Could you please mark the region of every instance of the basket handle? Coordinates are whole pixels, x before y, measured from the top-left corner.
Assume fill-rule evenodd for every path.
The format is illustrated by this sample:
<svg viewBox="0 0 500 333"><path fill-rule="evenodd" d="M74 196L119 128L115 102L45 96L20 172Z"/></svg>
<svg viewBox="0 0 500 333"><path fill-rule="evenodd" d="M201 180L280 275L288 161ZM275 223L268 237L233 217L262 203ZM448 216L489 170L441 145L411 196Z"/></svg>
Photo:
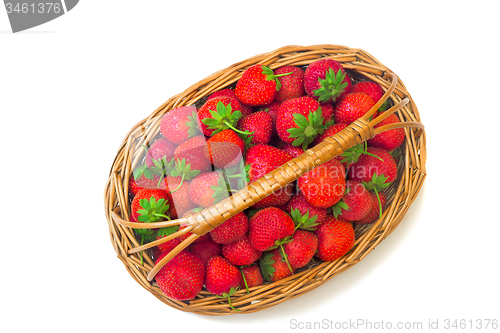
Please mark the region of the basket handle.
<svg viewBox="0 0 500 333"><path fill-rule="evenodd" d="M157 263L149 273L147 277L148 281L152 281L159 270L177 254L202 235L208 232L236 214L243 211L278 190L297 179L307 172L341 154L348 149L373 137L377 134L390 129L408 127L416 127L423 130L424 126L417 122L403 122L382 126L374 129L374 126L409 102L407 97L375 119L368 120L392 93L397 85L397 76L393 73L387 73L393 79L390 87L378 102L363 116L338 133L326 139L318 145L307 150L301 155L289 161L216 204L190 216L171 221L152 223L141 223L125 221L116 213L112 211L111 216L116 223L131 228L145 229L188 224L187 228L182 229L171 235L150 243L128 250L129 255L161 244L188 232L192 232L192 234Z"/></svg>

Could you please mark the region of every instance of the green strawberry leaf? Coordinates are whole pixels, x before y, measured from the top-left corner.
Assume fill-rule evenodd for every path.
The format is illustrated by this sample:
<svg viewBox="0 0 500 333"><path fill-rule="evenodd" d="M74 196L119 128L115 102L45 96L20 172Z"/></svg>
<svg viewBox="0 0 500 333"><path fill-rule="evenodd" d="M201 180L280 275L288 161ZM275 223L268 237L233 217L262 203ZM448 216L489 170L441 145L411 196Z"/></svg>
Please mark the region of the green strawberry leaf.
<svg viewBox="0 0 500 333"><path fill-rule="evenodd" d="M152 180L153 179L153 175L152 171L148 168L146 164L144 164L134 170L133 173L134 178L136 181L143 176L148 179Z"/></svg>
<svg viewBox="0 0 500 333"><path fill-rule="evenodd" d="M196 136L200 131L197 120L198 118L197 112L195 111L194 110L191 116L188 116L188 122L187 120L186 125L188 128L188 138L190 138Z"/></svg>
<svg viewBox="0 0 500 333"><path fill-rule="evenodd" d="M210 110L211 118L206 118L201 121L204 124L209 127L207 128L213 130L212 136L226 129L233 128L242 117L242 112L238 111L233 112L232 109L231 102L227 106L221 101L219 101L216 106L216 110Z"/></svg>
<svg viewBox="0 0 500 333"><path fill-rule="evenodd" d="M275 271L275 267L271 266L275 264L275 260L271 259L273 255L273 253L269 252L265 252L261 257L259 261L259 263L263 276L266 281L271 281L271 279L274 275Z"/></svg>
<svg viewBox="0 0 500 333"><path fill-rule="evenodd" d="M225 179L222 173L220 173L219 176L218 181L218 185L215 186L213 185L210 186L211 188L214 192L211 198L215 198L214 199L213 205L217 203L228 196L229 191L231 190L228 183L226 183Z"/></svg>
<svg viewBox="0 0 500 333"><path fill-rule="evenodd" d="M377 173L374 173L370 182L362 182L362 184L367 190L371 191L375 190L380 191L390 186L391 182L386 182L388 178L384 175L377 175Z"/></svg>
<svg viewBox="0 0 500 333"><path fill-rule="evenodd" d="M161 237L165 237L173 234L179 230L179 226L170 226L172 227L168 227L160 228L158 231L158 236Z"/></svg>
<svg viewBox="0 0 500 333"><path fill-rule="evenodd" d="M317 79L322 87L313 91L314 96L318 97L318 101L321 103L331 102L335 102L338 96L345 91L347 84L343 82L346 74L339 69L336 73L331 67L325 75L325 79Z"/></svg>
<svg viewBox="0 0 500 333"><path fill-rule="evenodd" d="M310 111L307 118L303 115L297 113L293 114L294 122L297 127L286 129L289 134L289 138L296 138L292 143L293 146L302 146L303 150L306 150L309 144L311 144L318 135L323 133L326 127L323 123L324 119L322 116L322 110L320 106L317 111Z"/></svg>
<svg viewBox="0 0 500 333"><path fill-rule="evenodd" d="M331 212L334 216L336 218L345 210L349 210L349 206L343 201L341 199L338 203L331 207L330 206Z"/></svg>
<svg viewBox="0 0 500 333"><path fill-rule="evenodd" d="M143 208L137 211L138 215L138 221L147 223L156 222L165 219L170 220L169 216L165 214L170 207L165 199L161 199L157 201L153 196L149 199L140 199L139 204Z"/></svg>
<svg viewBox="0 0 500 333"><path fill-rule="evenodd" d="M309 217L309 209L303 216L301 213L299 209L294 208L291 212L291 216L296 226L295 230L300 229L298 228L309 231L314 231L315 229L314 227L318 225L320 223L316 223L318 216L319 215L315 215L311 217Z"/></svg>

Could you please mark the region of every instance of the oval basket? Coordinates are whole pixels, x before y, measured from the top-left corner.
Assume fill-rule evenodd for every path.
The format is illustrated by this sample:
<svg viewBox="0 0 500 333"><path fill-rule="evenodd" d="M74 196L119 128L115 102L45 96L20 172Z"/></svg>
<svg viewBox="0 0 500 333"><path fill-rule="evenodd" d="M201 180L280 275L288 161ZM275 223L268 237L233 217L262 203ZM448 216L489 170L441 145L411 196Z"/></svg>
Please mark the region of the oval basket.
<svg viewBox="0 0 500 333"><path fill-rule="evenodd" d="M364 50L334 45L317 45L313 46L286 46L271 52L255 56L217 72L169 99L147 118L141 121L132 128L122 143L113 163L105 189L104 201L111 241L118 257L133 278L143 287L164 303L179 310L205 315L225 315L260 311L313 290L360 261L369 253L399 225L418 193L426 176L425 165L426 156L425 137L417 107L401 81L386 67ZM231 303L241 311L232 310L227 300L214 296L204 289L192 301L175 301L166 297L153 279L154 275L161 266L155 266L151 249L143 251L132 229L136 224L129 222L129 206L128 185L130 176L135 166L145 157L143 146L153 142L158 135L160 120L163 114L174 108L189 105L201 106L209 94L224 88L233 87L247 68L258 63L274 70L285 65L299 66L303 67L321 58L330 58L340 61L354 82L368 79L380 84L386 92L384 97L389 99L401 122L400 127L405 127L406 140L399 149L398 166L398 177L385 192L387 196L387 204L381 218L372 224L355 227L356 239L354 247L343 257L331 262L313 262L300 269L293 275L276 282L250 288L250 294L242 289L231 297ZM251 189L262 188L261 199L276 189L297 178L304 163L309 168L325 162L349 147L374 135L373 128L368 117L351 124L352 140L335 137L311 149L284 167L291 169L296 173L286 179L280 178L281 184L273 184L271 173L262 178L266 183L255 182L247 186L241 210L252 204L260 196ZM187 240L186 246L201 234L205 233L221 221L235 214L234 203L230 199L226 202L214 206L176 224L187 223L194 235ZM227 210L217 215L209 215L217 210ZM167 225L158 223L158 228Z"/></svg>

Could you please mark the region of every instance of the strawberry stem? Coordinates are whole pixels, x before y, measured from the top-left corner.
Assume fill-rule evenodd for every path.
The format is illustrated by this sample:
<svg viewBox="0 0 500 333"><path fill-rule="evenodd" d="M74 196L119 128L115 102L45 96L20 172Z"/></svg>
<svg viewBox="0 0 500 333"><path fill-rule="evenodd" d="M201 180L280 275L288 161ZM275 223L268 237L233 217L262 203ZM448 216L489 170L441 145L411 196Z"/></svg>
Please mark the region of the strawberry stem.
<svg viewBox="0 0 500 333"><path fill-rule="evenodd" d="M280 244L279 246L282 253L282 256L286 263L291 273L293 274L293 271L289 262L286 254L282 245Z"/></svg>
<svg viewBox="0 0 500 333"><path fill-rule="evenodd" d="M141 251L140 254L140 261L142 267L144 265L143 258L143 251ZM141 236L141 241L140 245L142 246L144 241L144 235Z"/></svg>
<svg viewBox="0 0 500 333"><path fill-rule="evenodd" d="M237 311L241 311L241 310L234 308L234 307L231 302L230 296L228 296L228 301L229 305L233 310Z"/></svg>
<svg viewBox="0 0 500 333"><path fill-rule="evenodd" d="M249 289L244 273L241 267L240 270L242 277L243 280L246 288L247 294L249 293Z"/></svg>
<svg viewBox="0 0 500 333"><path fill-rule="evenodd" d="M249 135L254 134L254 132L242 131L237 129L228 122L226 121L224 121L224 124L228 126L229 128L238 133L245 135Z"/></svg>
<svg viewBox="0 0 500 333"><path fill-rule="evenodd" d="M375 189L373 189L378 201L379 205L379 218L383 217L382 216L382 207L380 197L378 193L378 191L376 187L373 188Z"/></svg>
<svg viewBox="0 0 500 333"><path fill-rule="evenodd" d="M183 173L181 180L179 184L174 190L170 191L170 193L173 193L179 189L183 183L183 182L185 178L185 173Z"/></svg>
<svg viewBox="0 0 500 333"><path fill-rule="evenodd" d="M276 75L276 74L273 75L276 77L280 77L289 75L293 73L293 71L291 72L285 73Z"/></svg>

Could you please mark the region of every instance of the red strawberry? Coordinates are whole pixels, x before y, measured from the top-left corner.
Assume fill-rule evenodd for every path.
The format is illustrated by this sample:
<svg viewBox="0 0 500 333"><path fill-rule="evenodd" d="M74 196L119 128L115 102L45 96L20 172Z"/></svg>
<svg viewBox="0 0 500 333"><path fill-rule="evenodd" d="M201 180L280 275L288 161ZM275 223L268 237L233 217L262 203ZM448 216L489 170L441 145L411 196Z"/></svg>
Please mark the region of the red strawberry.
<svg viewBox="0 0 500 333"><path fill-rule="evenodd" d="M308 95L317 99L322 103L334 102L340 99L352 90L352 83L350 78L346 73L341 64L337 61L330 59L320 59L310 64L304 74L304 84L306 92Z"/></svg>
<svg viewBox="0 0 500 333"><path fill-rule="evenodd" d="M242 75L242 76L236 85L235 92L237 99L243 103L250 106L260 106L268 104L272 102L280 88L281 84L278 78L269 67L259 64L249 67ZM281 74L278 76L283 76L288 74Z"/></svg>
<svg viewBox="0 0 500 333"><path fill-rule="evenodd" d="M330 103L322 103L320 104L322 111L322 116L324 119L323 121L323 125L326 125L332 123L333 121L334 106Z"/></svg>
<svg viewBox="0 0 500 333"><path fill-rule="evenodd" d="M211 165L209 161L205 158L204 154L207 144L204 136L200 135L191 138L181 144L175 149L174 156L175 160L179 160L186 159L186 165L190 163L190 170L198 170L202 172L211 170Z"/></svg>
<svg viewBox="0 0 500 333"><path fill-rule="evenodd" d="M291 217L283 211L274 207L270 207L258 211L250 220L250 229L248 234L252 247L260 251L266 251L279 245L282 241L288 237L292 236L295 230L295 224Z"/></svg>
<svg viewBox="0 0 500 333"><path fill-rule="evenodd" d="M150 168L155 166L154 160L158 161L159 160L165 159L166 161L170 161L174 154L174 149L175 151L176 146L165 138L161 137L155 141L147 151L145 161L146 165Z"/></svg>
<svg viewBox="0 0 500 333"><path fill-rule="evenodd" d="M163 253L168 253L174 249L175 247L181 243L181 239L177 237L170 240L162 244L158 245L159 250ZM156 239L158 240L167 236L171 235L179 230L179 226L174 226L170 227L167 227L159 229L158 232Z"/></svg>
<svg viewBox="0 0 500 333"><path fill-rule="evenodd" d="M291 159L293 157L277 148L268 145L260 144L248 149L245 156L245 164L250 166L248 173L250 183L262 177L271 171L282 165ZM288 185L256 203L253 207L256 208L262 208L281 205L287 203L293 194L293 184L288 184Z"/></svg>
<svg viewBox="0 0 500 333"><path fill-rule="evenodd" d="M225 96L226 97L231 97L237 99L236 95L232 89L222 89L211 94L207 99L207 101L215 97ZM243 117L249 115L253 113L253 109L249 106L244 104L239 101L240 102L241 110Z"/></svg>
<svg viewBox="0 0 500 333"><path fill-rule="evenodd" d="M248 292L248 288L261 285L263 284L263 278L259 268L259 266L255 265L245 267L241 268L242 276L242 280L240 284L240 288L242 289L247 288L247 292Z"/></svg>
<svg viewBox="0 0 500 333"><path fill-rule="evenodd" d="M242 212L241 212L228 219L221 224L210 231L211 236L213 240L217 243L222 244L227 244L235 242L239 240L245 236L249 228L249 222L247 216Z"/></svg>
<svg viewBox="0 0 500 333"><path fill-rule="evenodd" d="M366 216L369 212L373 203L369 192L360 182L349 180L346 183L347 188L346 193L338 203L332 207L333 215L337 218L347 221L356 221Z"/></svg>
<svg viewBox="0 0 500 333"><path fill-rule="evenodd" d="M161 188L166 190L170 206L170 214L172 219L176 219L181 216L186 212L196 207L196 205L189 200L188 195L188 191L190 183L188 180L183 180L181 176L174 177L172 176L168 176L161 182L160 188ZM188 179L192 178L188 176Z"/></svg>
<svg viewBox="0 0 500 333"><path fill-rule="evenodd" d="M292 275L294 269L290 270L289 266L283 257L280 249L276 249L264 253L261 257L259 261L260 268L263 276L266 281L274 282L285 278Z"/></svg>
<svg viewBox="0 0 500 333"><path fill-rule="evenodd" d="M141 174L136 181L134 175L131 175L129 179L129 192L134 195L136 195L138 191L142 190L143 189L154 189L158 187L158 184L160 180L160 178L158 175L154 174L149 171L149 172L148 176L151 178L147 178L146 174ZM133 174L136 174L135 170Z"/></svg>
<svg viewBox="0 0 500 333"><path fill-rule="evenodd" d="M257 110L266 112L271 116L272 120L272 124L273 130L272 136L275 137L277 136L276 129L276 121L278 114L279 109L281 105L281 103L276 101L273 101L273 102L267 105L262 106Z"/></svg>
<svg viewBox="0 0 500 333"><path fill-rule="evenodd" d="M318 250L316 254L322 261L333 261L343 256L354 246L355 240L355 234L352 223L336 219L332 216L328 216L326 220L319 226L315 233L318 239Z"/></svg>
<svg viewBox="0 0 500 333"><path fill-rule="evenodd" d="M171 142L178 145L183 142L199 133L200 123L198 122L197 111L195 107L189 106L185 106L170 110L161 118L160 128L162 135Z"/></svg>
<svg viewBox="0 0 500 333"><path fill-rule="evenodd" d="M327 208L316 207L307 202L301 191L293 196L291 200L287 204L286 210L293 218L292 214L292 210L297 209L302 217L308 212L308 217L312 217L316 216L315 223L320 223L326 218L327 214ZM313 231L315 228L313 226Z"/></svg>
<svg viewBox="0 0 500 333"><path fill-rule="evenodd" d="M384 94L384 92L380 85L374 82L368 81L365 81L354 84L352 88L352 92L361 92L365 93L370 96L375 103L377 103Z"/></svg>
<svg viewBox="0 0 500 333"><path fill-rule="evenodd" d="M190 252L201 259L205 265L211 257L216 256L220 256L222 252L221 251L221 245L216 243L209 237L206 239L201 241L195 242L190 245Z"/></svg>
<svg viewBox="0 0 500 333"><path fill-rule="evenodd" d="M282 150L290 155L294 158L303 154L304 152L304 150L299 145L298 147L294 146L291 144L281 141L279 141L278 144L278 148Z"/></svg>
<svg viewBox="0 0 500 333"><path fill-rule="evenodd" d="M196 297L203 287L205 276L205 266L201 260L201 259L186 251L182 251L169 261L166 265L161 268L155 277L156 282L165 295L170 299L182 301L183 300L190 300ZM167 255L167 253L162 253L155 263L157 263Z"/></svg>
<svg viewBox="0 0 500 333"><path fill-rule="evenodd" d="M341 99L338 102L335 107L334 114L334 118L336 123L345 123L349 124L353 122L364 115L372 108L375 103L367 94L363 93L351 93L346 95Z"/></svg>
<svg viewBox="0 0 500 333"><path fill-rule="evenodd" d="M242 279L241 273L239 269L231 264L228 260L220 256L214 256L207 261L206 269L205 286L210 293L221 296L228 299L230 306L235 310L231 303L230 298L239 288L240 283Z"/></svg>
<svg viewBox="0 0 500 333"><path fill-rule="evenodd" d="M220 172L216 171L217 172L206 172L199 175L192 180L188 189L188 194L189 200L199 206L205 207L209 207L228 196L225 180Z"/></svg>
<svg viewBox="0 0 500 333"><path fill-rule="evenodd" d="M225 129L236 127L237 123L242 117L241 106L237 99L230 97L219 96L208 100L205 103L198 112L198 116L201 126L202 131L205 136L211 136Z"/></svg>
<svg viewBox="0 0 500 333"><path fill-rule="evenodd" d="M224 130L214 135L207 140L207 144L204 150L204 157L215 166L222 169L231 167L237 165L240 161L245 148L245 144L241 138L232 130Z"/></svg>
<svg viewBox="0 0 500 333"><path fill-rule="evenodd" d="M238 266L242 266L251 265L261 257L262 252L257 250L252 247L248 236L244 236L244 237L232 243L222 245L222 255L232 264Z"/></svg>
<svg viewBox="0 0 500 333"><path fill-rule="evenodd" d="M298 187L308 203L316 207L321 207L325 208L330 207L338 202L344 194L345 190L345 170L341 163L337 159L332 159L306 173L298 179Z"/></svg>
<svg viewBox="0 0 500 333"><path fill-rule="evenodd" d="M169 216L169 199L166 191L159 189L143 189L136 194L131 204L131 209L132 215L138 222L155 222L165 220L167 216Z"/></svg>
<svg viewBox="0 0 500 333"><path fill-rule="evenodd" d="M348 172L349 178L356 181L369 183L373 181L375 175L376 182L380 182L379 177L385 177L383 183L389 183L395 180L397 175L397 167L396 162L392 156L384 149L372 147L368 147L367 152L373 155L376 155L376 157L369 155L362 155L356 163L352 165Z"/></svg>
<svg viewBox="0 0 500 333"><path fill-rule="evenodd" d="M275 101L282 102L289 99L300 97L305 95L304 84L304 71L300 68L293 66L284 66L274 71L274 74L277 75L291 73L291 74L279 78L280 84L281 82L281 87L275 97Z"/></svg>
<svg viewBox="0 0 500 333"><path fill-rule="evenodd" d="M317 249L318 245L318 240L316 236L311 232L299 229L294 233L292 241L284 245L284 250L288 258L290 265L294 268L299 268L304 266L311 260L315 253Z"/></svg>
<svg viewBox="0 0 500 333"><path fill-rule="evenodd" d="M249 135L249 140L251 144L267 144L271 139L272 134L273 130L273 126L272 117L268 113L263 111L260 111L243 118L240 122L239 129L245 132L249 132L254 134Z"/></svg>
<svg viewBox="0 0 500 333"><path fill-rule="evenodd" d="M374 147L381 148L386 150L391 151L401 146L404 141L405 137L405 131L401 128L386 131L378 134L374 137L368 141L368 145ZM375 128L389 124L401 122L396 114L392 114L378 124L373 127ZM383 113L379 112L375 115L375 118L381 115Z"/></svg>
<svg viewBox="0 0 500 333"><path fill-rule="evenodd" d="M278 112L278 117L276 121L276 129L279 137L283 142L291 143L295 146L301 146L305 150L309 144L313 142L317 135L321 134L327 128L323 124L324 119L322 116L322 111L319 103L311 97L305 96L288 100L282 103Z"/></svg>
<svg viewBox="0 0 500 333"><path fill-rule="evenodd" d="M380 205L377 196L374 192L369 192L372 197L372 205L370 210L368 214L364 217L354 222L355 225L374 223L379 217L380 215L380 206L383 208L385 205L386 201L386 197L384 193L383 192L379 193L378 193L380 200Z"/></svg>

